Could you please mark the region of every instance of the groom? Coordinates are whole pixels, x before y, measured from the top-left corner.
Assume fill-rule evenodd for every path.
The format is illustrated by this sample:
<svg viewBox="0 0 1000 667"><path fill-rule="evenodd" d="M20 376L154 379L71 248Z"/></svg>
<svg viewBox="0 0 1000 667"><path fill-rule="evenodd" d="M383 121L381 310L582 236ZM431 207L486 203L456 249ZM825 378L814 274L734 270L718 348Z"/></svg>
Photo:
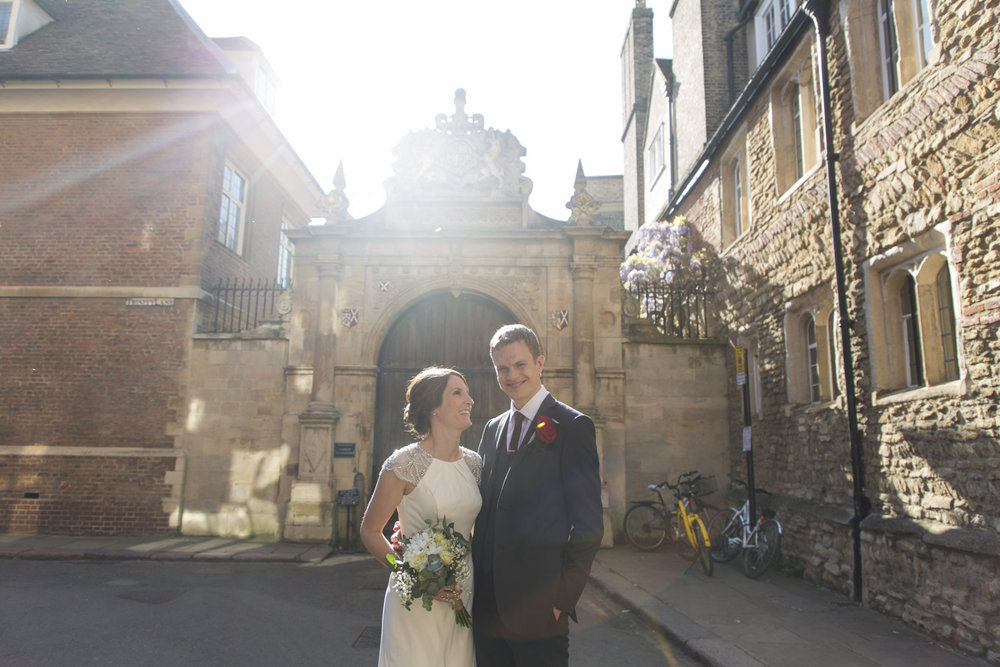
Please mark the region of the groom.
<svg viewBox="0 0 1000 667"><path fill-rule="evenodd" d="M472 546L475 569L474 636L478 667L568 665L568 618L576 619L575 609L603 535L601 488L594 422L587 416L554 399L540 383L544 360L536 333L522 325L506 325L497 331L489 344L499 386L511 400L511 409L487 422L479 448L484 464L481 486L483 505L475 526Z"/></svg>

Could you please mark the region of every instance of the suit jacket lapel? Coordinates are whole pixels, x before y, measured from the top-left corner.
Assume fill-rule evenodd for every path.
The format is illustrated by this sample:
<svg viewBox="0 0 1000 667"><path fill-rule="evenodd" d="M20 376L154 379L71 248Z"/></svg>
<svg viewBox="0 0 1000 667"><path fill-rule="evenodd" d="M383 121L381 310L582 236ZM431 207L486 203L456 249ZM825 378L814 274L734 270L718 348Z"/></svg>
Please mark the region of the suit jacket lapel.
<svg viewBox="0 0 1000 667"><path fill-rule="evenodd" d="M488 495L492 495L493 489L496 489L496 495L499 496L499 491L502 487L504 479L498 479L494 471L499 462L500 451L506 451L505 440L509 423L511 419L509 411L505 417L498 422L497 427L496 435L488 449L488 451L484 452L485 457L484 466L489 473L483 478L487 483L485 490Z"/></svg>
<svg viewBox="0 0 1000 667"><path fill-rule="evenodd" d="M523 451L528 448L528 443L531 439L532 435L530 432L537 419L542 416L547 416L549 410L556 405L556 401L550 392L545 398L539 408L534 418L524 426L529 430L529 433L523 434L522 441L511 463L512 470L516 464L524 458Z"/></svg>

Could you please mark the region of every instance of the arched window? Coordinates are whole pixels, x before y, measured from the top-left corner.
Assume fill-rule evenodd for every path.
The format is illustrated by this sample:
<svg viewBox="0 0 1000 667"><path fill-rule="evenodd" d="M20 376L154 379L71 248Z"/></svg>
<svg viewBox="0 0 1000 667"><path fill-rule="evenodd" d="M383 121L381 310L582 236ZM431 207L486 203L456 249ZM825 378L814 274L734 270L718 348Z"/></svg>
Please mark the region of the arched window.
<svg viewBox="0 0 1000 667"><path fill-rule="evenodd" d="M837 319L836 310L832 309L828 317L827 324L827 343L829 360L831 395L834 398L840 395L839 386L839 375L837 371L839 367L836 349L837 333L836 323Z"/></svg>
<svg viewBox="0 0 1000 667"><path fill-rule="evenodd" d="M805 317L804 328L806 349L807 355L808 377L810 392L810 403L818 403L821 399L820 387L819 358L818 347L817 343L815 318L810 314Z"/></svg>
<svg viewBox="0 0 1000 667"><path fill-rule="evenodd" d="M885 99L891 97L899 88L897 69L898 67L899 54L893 4L893 0L879 0L878 5L879 32L881 51L883 82Z"/></svg>
<svg viewBox="0 0 1000 667"><path fill-rule="evenodd" d="M916 299L915 281L911 275L907 275L899 292L901 320L905 352L908 386L920 386L924 384L920 339L920 331Z"/></svg>
<svg viewBox="0 0 1000 667"><path fill-rule="evenodd" d="M959 379L959 371L957 355L956 327L951 285L951 276L946 264L938 272L936 278L936 286L939 324L941 335L945 380L950 381Z"/></svg>
<svg viewBox="0 0 1000 667"><path fill-rule="evenodd" d="M929 0L915 0L914 5L916 30L919 49L918 56L920 60L919 64L921 68L925 67L929 64L931 57L931 53L935 45L933 35L933 18L929 4Z"/></svg>
<svg viewBox="0 0 1000 667"><path fill-rule="evenodd" d="M804 173L803 135L802 126L801 100L799 94L792 94L790 101L791 125L793 133L793 138L795 154L795 175L797 181Z"/></svg>

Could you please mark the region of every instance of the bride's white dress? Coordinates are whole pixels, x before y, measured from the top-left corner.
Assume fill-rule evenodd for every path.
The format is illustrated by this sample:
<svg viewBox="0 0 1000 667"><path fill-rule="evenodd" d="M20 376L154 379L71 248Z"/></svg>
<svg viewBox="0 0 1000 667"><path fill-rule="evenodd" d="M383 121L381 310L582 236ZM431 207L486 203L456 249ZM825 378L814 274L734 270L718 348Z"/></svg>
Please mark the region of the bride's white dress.
<svg viewBox="0 0 1000 667"><path fill-rule="evenodd" d="M425 528L427 519L436 522L443 518L471 542L471 530L482 503L479 487L483 462L477 453L462 448L462 458L453 462L436 459L415 443L395 451L384 463L383 470L390 470L401 479L416 486L412 492L404 496L397 509L403 536L411 535ZM435 600L429 613L416 599L407 611L390 580L383 604L379 665L386 667L469 667L475 664L472 631L455 623L454 611L450 605ZM466 609L472 611L473 583L471 578L459 584ZM471 570L471 552L468 557Z"/></svg>

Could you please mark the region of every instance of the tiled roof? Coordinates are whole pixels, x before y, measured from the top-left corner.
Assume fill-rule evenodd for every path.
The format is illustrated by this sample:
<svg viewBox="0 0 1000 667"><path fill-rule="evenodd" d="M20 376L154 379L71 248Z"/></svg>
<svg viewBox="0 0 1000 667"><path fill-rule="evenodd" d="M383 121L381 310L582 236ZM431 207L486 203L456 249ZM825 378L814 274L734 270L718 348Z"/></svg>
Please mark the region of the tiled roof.
<svg viewBox="0 0 1000 667"><path fill-rule="evenodd" d="M231 70L231 65L215 44L200 29L175 0L35 0L54 20L21 39L11 50L0 52L0 78L60 76L64 77L113 76L180 76L225 74Z"/></svg>

